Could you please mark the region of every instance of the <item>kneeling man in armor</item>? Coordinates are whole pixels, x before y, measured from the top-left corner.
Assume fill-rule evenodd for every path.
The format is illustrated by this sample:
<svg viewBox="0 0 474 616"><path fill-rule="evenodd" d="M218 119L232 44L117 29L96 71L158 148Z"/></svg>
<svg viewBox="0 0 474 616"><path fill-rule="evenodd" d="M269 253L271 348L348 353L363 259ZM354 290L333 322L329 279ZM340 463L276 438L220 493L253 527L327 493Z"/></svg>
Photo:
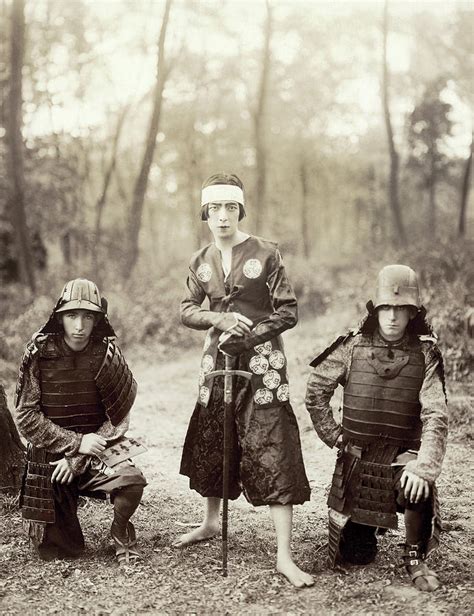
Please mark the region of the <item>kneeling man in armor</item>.
<svg viewBox="0 0 474 616"><path fill-rule="evenodd" d="M419 590L432 591L440 586L437 575L424 562L426 555L438 545L440 526L439 510L435 482L440 473L446 446L448 422L442 358L432 331L425 319L426 312L421 304L416 273L405 265L388 265L380 271L377 282L375 301L367 303L368 315L359 329L340 337L311 363L313 369L307 385L306 405L318 435L329 447L338 447L338 456L329 496L329 560L332 567L337 563L366 564L374 560L377 552L377 529L397 529L397 512L404 512L406 538L403 560L408 575ZM341 424L335 420L330 405L332 395L339 383L344 389Z"/></svg>
<svg viewBox="0 0 474 616"><path fill-rule="evenodd" d="M113 341L115 334L107 318L107 303L93 282L83 279L75 279L66 284L48 321L27 345L20 370L16 398L16 413L18 428L28 442L27 463L21 497L23 519L29 520L29 534L42 560L79 556L84 549L84 539L77 515L78 497L82 495L109 498L115 508L111 531L119 564L138 559L135 531L130 519L140 502L146 481L140 470L129 459L141 448L135 440L123 438L129 426L130 411L135 399L137 386L120 350Z"/></svg>

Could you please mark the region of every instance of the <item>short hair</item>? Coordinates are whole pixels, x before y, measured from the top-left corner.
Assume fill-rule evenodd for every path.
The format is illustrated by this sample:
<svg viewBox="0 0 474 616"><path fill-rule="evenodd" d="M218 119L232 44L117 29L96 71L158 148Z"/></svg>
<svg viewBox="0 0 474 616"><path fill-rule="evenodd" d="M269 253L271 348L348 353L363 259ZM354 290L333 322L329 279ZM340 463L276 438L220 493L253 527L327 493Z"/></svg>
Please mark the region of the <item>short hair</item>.
<svg viewBox="0 0 474 616"><path fill-rule="evenodd" d="M209 186L220 184L224 184L238 186L242 190L244 189L242 181L236 176L238 175L221 172L210 176L204 181L202 185L202 189L203 189Z"/></svg>
<svg viewBox="0 0 474 616"><path fill-rule="evenodd" d="M201 188L202 190L207 187L220 184L237 186L239 188L244 191L243 183L237 175L221 172L210 176L204 181ZM208 204L201 207L200 216L201 220L205 221L208 220ZM239 221L241 221L246 215L245 209L243 204L239 203Z"/></svg>

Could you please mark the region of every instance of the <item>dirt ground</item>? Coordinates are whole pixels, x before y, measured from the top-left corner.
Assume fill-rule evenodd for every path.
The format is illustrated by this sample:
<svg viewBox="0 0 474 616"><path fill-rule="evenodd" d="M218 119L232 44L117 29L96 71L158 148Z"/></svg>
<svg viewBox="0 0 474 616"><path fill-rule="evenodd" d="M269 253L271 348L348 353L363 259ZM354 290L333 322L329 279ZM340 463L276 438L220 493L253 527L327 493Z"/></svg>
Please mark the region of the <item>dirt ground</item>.
<svg viewBox="0 0 474 616"><path fill-rule="evenodd" d="M324 316L315 321L305 321L285 336L289 362L292 401L299 423L307 472L312 488L312 501L295 509L293 546L297 562L316 577L316 586L302 590L293 589L274 569L275 549L271 520L267 508L252 508L242 497L230 505L229 576L224 579L220 573L220 541L215 539L181 550L171 548L172 540L201 518L202 504L200 497L188 489L187 479L178 474L181 450L187 425L194 403L197 385L198 348L181 356L162 354L159 362L155 360L155 349L148 349L144 355L129 358L140 387L130 434L142 439L149 451L135 460L144 471L149 483L135 520L144 560L134 567L118 568L108 534L111 518L110 505L86 499L79 508L87 543L87 551L82 559L42 563L33 555L24 534L20 515L13 502L4 499L1 520L0 569L0 614L183 614L273 614L370 615L409 614L473 614L471 563L474 528L471 510L473 457L468 443L450 441L443 472L438 483L444 526L440 549L430 557L430 563L439 573L444 586L433 594L419 593L398 566L402 531L390 532L380 539L380 549L375 563L366 567L353 567L347 572L331 572L326 567L326 495L336 455L316 438L303 403L309 358L337 333L334 318ZM457 388L456 396L469 409L466 390ZM341 315L341 322L350 323L348 315Z"/></svg>

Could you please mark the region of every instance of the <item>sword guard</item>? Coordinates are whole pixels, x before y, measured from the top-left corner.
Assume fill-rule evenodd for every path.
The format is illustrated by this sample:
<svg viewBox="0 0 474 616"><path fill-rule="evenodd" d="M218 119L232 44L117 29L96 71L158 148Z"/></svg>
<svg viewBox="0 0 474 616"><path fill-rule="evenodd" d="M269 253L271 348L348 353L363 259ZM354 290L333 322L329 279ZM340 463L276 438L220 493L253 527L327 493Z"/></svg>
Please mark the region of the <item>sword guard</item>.
<svg viewBox="0 0 474 616"><path fill-rule="evenodd" d="M212 378L216 376L240 376L249 380L251 379L252 375L251 373L243 370L229 370L223 369L225 370L221 370L213 371L204 376L205 380Z"/></svg>

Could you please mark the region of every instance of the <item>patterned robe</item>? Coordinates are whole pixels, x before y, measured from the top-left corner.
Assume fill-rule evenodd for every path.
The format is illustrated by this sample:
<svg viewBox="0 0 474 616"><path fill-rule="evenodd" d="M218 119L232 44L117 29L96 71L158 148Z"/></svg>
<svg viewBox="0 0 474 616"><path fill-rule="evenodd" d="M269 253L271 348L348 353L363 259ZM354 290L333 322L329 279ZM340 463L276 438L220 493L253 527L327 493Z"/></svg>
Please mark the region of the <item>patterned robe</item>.
<svg viewBox="0 0 474 616"><path fill-rule="evenodd" d="M301 503L309 498L309 488L304 469L297 423L290 405L286 359L280 334L297 323L297 305L295 296L287 277L277 245L264 239L251 236L233 248L231 268L228 278L224 278L220 250L212 243L191 257L185 296L181 305L182 323L194 329L207 330L200 370L198 401L190 423L183 453L181 472L190 477L192 487L205 496L220 496L222 492L222 378L206 379L206 374L223 365L223 356L218 350L218 340L221 333L220 325L225 312L239 312L253 321L252 331L245 336L231 339L221 346L224 351L234 356L238 368L252 372L251 384L235 380L233 452L231 459L231 498L237 498L242 487L248 500L254 505ZM200 307L207 297L210 309Z"/></svg>

